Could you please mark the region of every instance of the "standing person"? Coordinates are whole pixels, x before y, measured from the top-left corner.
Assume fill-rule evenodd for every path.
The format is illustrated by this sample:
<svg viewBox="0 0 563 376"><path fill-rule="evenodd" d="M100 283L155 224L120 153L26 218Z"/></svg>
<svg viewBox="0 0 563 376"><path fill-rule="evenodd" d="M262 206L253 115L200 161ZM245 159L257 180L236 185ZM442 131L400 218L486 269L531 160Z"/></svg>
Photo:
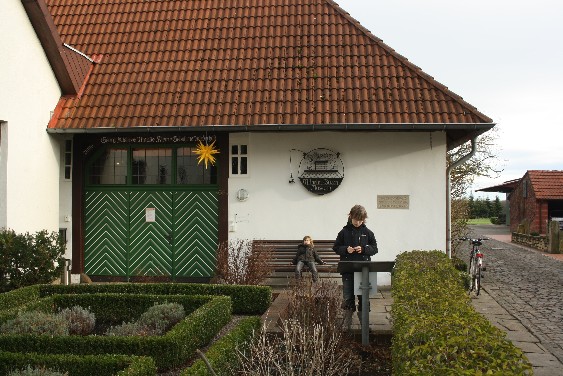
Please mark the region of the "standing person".
<svg viewBox="0 0 563 376"><path fill-rule="evenodd" d="M366 227L365 222L368 216L366 209L360 205L355 205L351 209L348 215L348 222L338 234L332 249L340 256L340 261L370 261L370 256L374 255L378 252L377 243L373 232ZM343 298L342 308L344 309L343 322L343 328L349 331L353 312L356 310L355 304L354 287L354 273L341 273L342 278ZM361 319L362 296L358 295L358 317Z"/></svg>
<svg viewBox="0 0 563 376"><path fill-rule="evenodd" d="M294 258L293 262L296 266L295 273L296 280L301 278L301 272L304 265L307 265L311 272L313 281L316 282L318 279L318 274L315 263L316 261L320 264L325 264L323 260L319 256L314 248L314 244L313 239L309 236L305 236L302 243L298 245L297 249L297 253Z"/></svg>

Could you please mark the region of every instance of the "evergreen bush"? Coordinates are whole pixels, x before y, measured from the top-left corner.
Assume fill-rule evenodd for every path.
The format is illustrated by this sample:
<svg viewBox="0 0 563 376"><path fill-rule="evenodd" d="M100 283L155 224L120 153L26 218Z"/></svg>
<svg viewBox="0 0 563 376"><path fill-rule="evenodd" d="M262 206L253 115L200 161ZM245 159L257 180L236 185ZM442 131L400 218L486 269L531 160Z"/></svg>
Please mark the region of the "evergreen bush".
<svg viewBox="0 0 563 376"><path fill-rule="evenodd" d="M0 229L0 236L0 281L0 292L5 292L26 286L44 283L51 283L56 277L60 277L62 270L64 266L63 257L65 249L65 242L61 240L59 234L55 232L49 233L45 230L32 234L27 233L18 235L15 231L7 229Z"/></svg>
<svg viewBox="0 0 563 376"><path fill-rule="evenodd" d="M64 317L47 313L36 311L32 311L28 312L21 312L16 318L6 322L0 326L0 334L9 334L26 335L30 334L35 335L64 336L69 335L69 331L67 322Z"/></svg>
<svg viewBox="0 0 563 376"><path fill-rule="evenodd" d="M87 335L92 333L95 327L96 322L95 315L91 312L86 309L79 306L74 306L70 308L65 308L60 311L59 314L68 324L69 334L74 335Z"/></svg>

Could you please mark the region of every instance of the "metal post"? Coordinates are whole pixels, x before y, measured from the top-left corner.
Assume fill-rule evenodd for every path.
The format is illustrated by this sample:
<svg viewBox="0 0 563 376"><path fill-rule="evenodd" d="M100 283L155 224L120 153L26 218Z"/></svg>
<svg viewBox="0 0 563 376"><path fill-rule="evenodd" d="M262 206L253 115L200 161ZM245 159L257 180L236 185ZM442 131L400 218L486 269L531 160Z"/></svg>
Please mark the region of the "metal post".
<svg viewBox="0 0 563 376"><path fill-rule="evenodd" d="M62 273L62 279L61 281L63 285L70 285L71 279L71 260L69 259L64 259L64 267Z"/></svg>
<svg viewBox="0 0 563 376"><path fill-rule="evenodd" d="M369 344L369 291L371 288L369 281L369 265L362 265L362 281L360 287L362 294L362 314L361 321L362 341L362 345L368 346Z"/></svg>

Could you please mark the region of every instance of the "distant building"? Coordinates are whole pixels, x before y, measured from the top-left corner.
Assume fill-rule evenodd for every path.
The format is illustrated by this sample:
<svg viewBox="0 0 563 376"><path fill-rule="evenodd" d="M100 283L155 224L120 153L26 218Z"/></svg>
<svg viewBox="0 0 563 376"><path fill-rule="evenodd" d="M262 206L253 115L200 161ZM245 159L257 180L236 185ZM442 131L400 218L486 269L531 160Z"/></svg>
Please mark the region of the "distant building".
<svg viewBox="0 0 563 376"><path fill-rule="evenodd" d="M559 170L528 170L522 178L505 182L499 185L480 189L477 191L490 192L501 192L506 193L509 205L510 228L512 232L517 232L519 225L524 225L529 228L529 232L536 232L544 235L547 231L548 222L554 218L563 218L563 171Z"/></svg>

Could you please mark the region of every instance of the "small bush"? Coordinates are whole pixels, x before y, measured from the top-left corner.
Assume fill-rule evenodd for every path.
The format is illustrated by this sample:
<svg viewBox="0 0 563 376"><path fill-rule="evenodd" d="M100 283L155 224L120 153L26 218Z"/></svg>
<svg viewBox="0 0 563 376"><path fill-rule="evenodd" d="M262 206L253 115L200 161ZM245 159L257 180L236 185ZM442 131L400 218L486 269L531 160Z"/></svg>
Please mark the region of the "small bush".
<svg viewBox="0 0 563 376"><path fill-rule="evenodd" d="M20 370L16 370L9 373L8 376L68 376L68 373L63 373L43 368L35 368L28 365L25 369Z"/></svg>
<svg viewBox="0 0 563 376"><path fill-rule="evenodd" d="M185 318L185 312L183 306L177 303L165 303L161 304L156 304L145 312L141 316L136 322L123 323L122 325L111 327L107 330L106 335L113 336L143 336L162 335L173 326Z"/></svg>
<svg viewBox="0 0 563 376"><path fill-rule="evenodd" d="M46 313L42 312L32 311L30 312L22 312L14 319L8 321L1 326L0 327L0 333L5 334L30 334L39 335L62 336L69 335L69 331L67 321L61 316Z"/></svg>
<svg viewBox="0 0 563 376"><path fill-rule="evenodd" d="M69 330L69 334L74 335L87 335L92 333L95 327L95 315L86 309L79 306L73 306L75 307L62 309L59 314L68 324Z"/></svg>
<svg viewBox="0 0 563 376"><path fill-rule="evenodd" d="M185 314L184 307L177 303L165 303L163 304L156 304L141 315L138 321L141 324L154 329L163 333L185 318Z"/></svg>
<svg viewBox="0 0 563 376"><path fill-rule="evenodd" d="M22 234L17 234L12 230L4 229L0 229L0 271L0 292L4 292L27 286L43 283L51 283L55 278L59 277L64 266L63 257L66 245L60 238L57 232L48 233L47 231L40 231L32 235L28 233Z"/></svg>

